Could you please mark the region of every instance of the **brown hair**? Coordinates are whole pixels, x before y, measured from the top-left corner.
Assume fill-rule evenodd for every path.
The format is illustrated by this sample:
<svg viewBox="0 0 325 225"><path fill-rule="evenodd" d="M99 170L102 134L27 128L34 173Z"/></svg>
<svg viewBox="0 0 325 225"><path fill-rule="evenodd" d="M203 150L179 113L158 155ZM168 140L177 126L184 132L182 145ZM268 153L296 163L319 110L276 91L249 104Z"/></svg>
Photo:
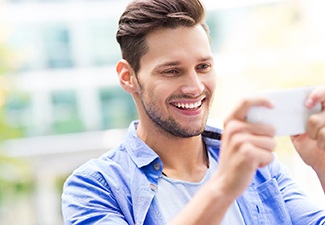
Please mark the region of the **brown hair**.
<svg viewBox="0 0 325 225"><path fill-rule="evenodd" d="M122 52L122 56L131 66L137 75L140 68L140 59L148 50L145 40L146 34L147 34L155 29L163 27L166 28L175 28L181 26L192 27L200 23L209 35L208 28L204 21L205 17L205 10L200 0L133 0L127 7L125 11L120 18L118 30L116 36L116 38L120 46Z"/></svg>

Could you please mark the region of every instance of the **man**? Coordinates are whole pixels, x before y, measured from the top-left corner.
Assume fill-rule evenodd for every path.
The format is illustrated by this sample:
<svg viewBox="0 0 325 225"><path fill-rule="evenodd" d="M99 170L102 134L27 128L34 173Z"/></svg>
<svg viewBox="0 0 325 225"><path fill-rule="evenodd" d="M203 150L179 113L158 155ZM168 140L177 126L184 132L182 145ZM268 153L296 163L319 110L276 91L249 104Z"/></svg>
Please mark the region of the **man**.
<svg viewBox="0 0 325 225"><path fill-rule="evenodd" d="M274 157L272 152L275 146L273 126L265 124L249 124L245 119L248 109L252 106L273 107L267 99L260 98L243 100L225 122L221 145L221 130L206 126L206 122L216 86L216 77L213 58L210 48L208 30L204 20L204 9L199 0L135 0L130 3L120 19L117 37L124 58L118 62L116 68L121 86L132 95L138 110L139 120L131 123L124 142L98 159L91 160L76 170L66 181L63 194L63 213L66 224L144 224L149 225L156 224L207 225L212 224L325 224L325 211L316 206L302 193L283 167ZM325 190L325 115L324 111L310 118L307 133L291 138L298 151L307 164L313 167L317 173ZM320 102L325 106L325 87L314 90L306 102L306 107L311 107Z"/></svg>

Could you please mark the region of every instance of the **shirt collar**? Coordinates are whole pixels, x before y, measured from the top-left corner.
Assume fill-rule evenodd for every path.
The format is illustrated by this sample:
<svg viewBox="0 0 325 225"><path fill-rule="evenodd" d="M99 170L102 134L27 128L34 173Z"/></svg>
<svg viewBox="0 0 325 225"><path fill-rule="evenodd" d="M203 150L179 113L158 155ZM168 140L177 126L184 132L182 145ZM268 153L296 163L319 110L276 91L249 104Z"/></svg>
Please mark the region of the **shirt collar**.
<svg viewBox="0 0 325 225"><path fill-rule="evenodd" d="M139 138L136 132L136 129L139 123L139 121L133 121L130 125L127 132L124 143L128 152L128 153L137 166L140 168L144 166L148 165L158 158L160 157L146 144Z"/></svg>
<svg viewBox="0 0 325 225"><path fill-rule="evenodd" d="M130 124L124 143L129 155L138 167L139 168L149 165L159 157L150 147L139 138L136 132L137 127L140 121L134 121ZM206 126L205 130L202 135L203 139L208 146L216 148L220 148L221 140L220 142L221 136L221 130L210 126Z"/></svg>

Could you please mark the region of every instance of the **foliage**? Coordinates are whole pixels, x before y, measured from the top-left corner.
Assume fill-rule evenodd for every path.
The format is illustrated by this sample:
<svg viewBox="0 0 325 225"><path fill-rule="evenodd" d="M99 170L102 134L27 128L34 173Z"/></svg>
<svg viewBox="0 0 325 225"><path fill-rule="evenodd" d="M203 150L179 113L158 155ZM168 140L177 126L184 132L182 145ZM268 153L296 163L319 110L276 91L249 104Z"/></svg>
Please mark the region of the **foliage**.
<svg viewBox="0 0 325 225"><path fill-rule="evenodd" d="M7 72L8 67L7 62L8 62L7 59L7 55L9 54L8 52L3 45L2 46L0 42L0 60L1 58L0 63L0 75L2 75L6 72Z"/></svg>
<svg viewBox="0 0 325 225"><path fill-rule="evenodd" d="M7 139L21 137L22 135L22 131L18 128L12 127L6 120L5 113L4 109L6 101L6 97L8 93L8 84L6 81L6 74L12 71L13 69L12 65L14 64L14 59L13 54L4 44L0 42L0 142Z"/></svg>
<svg viewBox="0 0 325 225"><path fill-rule="evenodd" d="M0 172L0 203L3 202L6 197L10 193L15 196L30 193L33 189L33 183L30 177L30 171L29 165L25 162L19 159L8 157L4 155L0 155L0 171L6 171L4 172Z"/></svg>
<svg viewBox="0 0 325 225"><path fill-rule="evenodd" d="M30 173L28 164L19 159L8 157L0 148L0 202L1 204L8 195L15 196L28 193L32 190L33 184L32 180L29 175ZM5 81L6 74L12 70L11 64L12 58L12 53L6 48L4 44L0 43L0 142L10 138L14 138L21 137L22 132L17 128L13 127L8 124L6 120L4 108L8 91Z"/></svg>

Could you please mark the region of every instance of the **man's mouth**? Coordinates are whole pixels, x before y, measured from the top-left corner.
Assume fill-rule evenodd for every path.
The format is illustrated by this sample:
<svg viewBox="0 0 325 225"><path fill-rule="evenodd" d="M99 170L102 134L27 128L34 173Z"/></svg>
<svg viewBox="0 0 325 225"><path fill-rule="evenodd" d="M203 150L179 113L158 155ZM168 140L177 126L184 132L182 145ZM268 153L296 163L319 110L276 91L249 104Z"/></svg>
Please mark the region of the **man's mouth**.
<svg viewBox="0 0 325 225"><path fill-rule="evenodd" d="M202 103L203 100L198 100L200 101L188 103L186 102L174 102L171 104L178 108L180 109L191 110L195 110L201 107Z"/></svg>

